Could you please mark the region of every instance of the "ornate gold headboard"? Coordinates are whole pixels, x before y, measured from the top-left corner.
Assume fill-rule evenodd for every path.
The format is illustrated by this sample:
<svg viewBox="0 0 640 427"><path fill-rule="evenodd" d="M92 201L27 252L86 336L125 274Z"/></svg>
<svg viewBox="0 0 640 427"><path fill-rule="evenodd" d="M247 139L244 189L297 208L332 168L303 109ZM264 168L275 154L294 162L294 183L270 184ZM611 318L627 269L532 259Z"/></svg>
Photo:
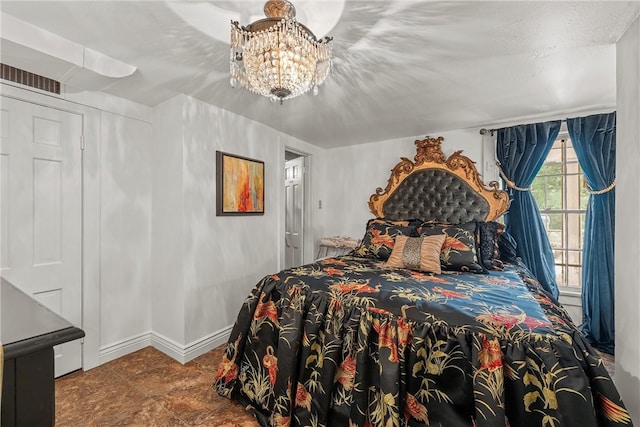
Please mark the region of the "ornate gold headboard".
<svg viewBox="0 0 640 427"><path fill-rule="evenodd" d="M494 180L485 186L472 160L461 154L462 150L456 151L447 159L441 150L442 137L416 140L417 151L415 162L403 157L393 169L385 189L377 188L376 193L371 196L369 202L370 211L376 216L397 220L417 219L450 223L462 223L475 220L493 221L508 210L509 200L507 193L498 189L498 183Z"/></svg>

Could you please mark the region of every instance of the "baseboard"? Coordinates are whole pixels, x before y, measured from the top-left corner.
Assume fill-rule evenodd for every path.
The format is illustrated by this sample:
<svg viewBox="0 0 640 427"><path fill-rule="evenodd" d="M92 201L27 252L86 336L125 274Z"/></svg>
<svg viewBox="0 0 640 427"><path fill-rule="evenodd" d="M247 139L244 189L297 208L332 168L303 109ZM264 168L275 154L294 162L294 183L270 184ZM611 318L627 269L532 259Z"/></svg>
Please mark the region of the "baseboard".
<svg viewBox="0 0 640 427"><path fill-rule="evenodd" d="M180 363L184 364L213 349L227 342L229 338L232 328L232 324L222 329L190 343L186 345L182 345L158 333L152 332L151 340L151 344L155 348L171 357Z"/></svg>
<svg viewBox="0 0 640 427"><path fill-rule="evenodd" d="M184 359L183 352L183 346L169 338L157 333L153 333L152 340L152 346L158 350L164 353L182 364L187 363Z"/></svg>
<svg viewBox="0 0 640 427"><path fill-rule="evenodd" d="M225 344L228 340L232 329L232 324L222 329L190 343L186 345L182 345L167 337L152 331L135 336L126 339L100 348L99 351L99 364L101 365L118 358L142 349L146 347L151 346L164 353L183 364L221 345Z"/></svg>
<svg viewBox="0 0 640 427"><path fill-rule="evenodd" d="M232 331L233 325L228 325L228 326L200 339L193 341L186 346L185 353L187 360L191 360L219 346L227 343Z"/></svg>
<svg viewBox="0 0 640 427"><path fill-rule="evenodd" d="M101 365L110 361L152 345L152 332L148 332L125 339L115 343L99 348L99 364Z"/></svg>

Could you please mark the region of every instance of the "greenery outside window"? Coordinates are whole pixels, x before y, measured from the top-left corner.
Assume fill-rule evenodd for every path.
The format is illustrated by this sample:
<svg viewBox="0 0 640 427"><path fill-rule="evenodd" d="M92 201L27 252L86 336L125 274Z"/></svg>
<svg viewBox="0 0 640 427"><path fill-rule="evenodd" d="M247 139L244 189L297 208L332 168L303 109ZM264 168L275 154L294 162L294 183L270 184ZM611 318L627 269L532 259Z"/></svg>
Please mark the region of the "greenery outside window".
<svg viewBox="0 0 640 427"><path fill-rule="evenodd" d="M561 291L581 292L581 280L583 237L586 209L589 195L584 182L584 178L569 136L561 134L555 142L546 160L532 184L531 190L538 206L554 253L557 285Z"/></svg>

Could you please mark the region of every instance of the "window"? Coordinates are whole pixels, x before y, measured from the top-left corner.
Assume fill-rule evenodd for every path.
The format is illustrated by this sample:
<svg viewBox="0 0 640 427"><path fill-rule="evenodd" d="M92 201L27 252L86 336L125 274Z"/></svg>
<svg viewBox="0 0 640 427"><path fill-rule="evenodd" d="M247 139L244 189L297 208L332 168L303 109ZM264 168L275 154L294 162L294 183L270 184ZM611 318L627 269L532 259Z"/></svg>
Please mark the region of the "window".
<svg viewBox="0 0 640 427"><path fill-rule="evenodd" d="M584 177L568 135L560 135L554 144L546 160L532 184L532 193L540 210L545 228L547 232L554 254L557 284L561 290L580 291L582 262L583 234L586 210L589 195L584 184Z"/></svg>

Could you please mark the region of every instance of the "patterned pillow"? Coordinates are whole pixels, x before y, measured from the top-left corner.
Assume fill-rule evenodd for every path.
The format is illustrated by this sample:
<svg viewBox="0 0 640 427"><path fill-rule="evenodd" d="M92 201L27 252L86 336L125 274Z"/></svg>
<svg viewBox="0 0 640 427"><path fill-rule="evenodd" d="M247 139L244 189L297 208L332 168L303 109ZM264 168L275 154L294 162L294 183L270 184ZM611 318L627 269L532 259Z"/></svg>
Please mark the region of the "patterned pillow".
<svg viewBox="0 0 640 427"><path fill-rule="evenodd" d="M400 235L410 237L419 237L418 228L421 222L416 220L406 221L396 221L386 220L382 218L376 218L368 221L365 234L360 244L351 254L357 256L384 260L388 259L393 249L396 237Z"/></svg>
<svg viewBox="0 0 640 427"><path fill-rule="evenodd" d="M477 240L478 256L483 266L490 270L503 270L504 266L500 258L499 244L498 244L500 237L504 230L504 225L495 221L485 222L480 220L477 224Z"/></svg>
<svg viewBox="0 0 640 427"><path fill-rule="evenodd" d="M440 253L446 237L444 234L419 237L408 237L400 235L396 237L394 248L385 266L392 268L404 268L426 272L431 272L437 274L441 274Z"/></svg>
<svg viewBox="0 0 640 427"><path fill-rule="evenodd" d="M445 233L447 236L441 250L440 258L443 270L450 271L456 271L482 273L487 272L479 262L477 255L476 242L476 222L469 222L469 223L450 225L424 223L421 228L421 236L435 235Z"/></svg>

